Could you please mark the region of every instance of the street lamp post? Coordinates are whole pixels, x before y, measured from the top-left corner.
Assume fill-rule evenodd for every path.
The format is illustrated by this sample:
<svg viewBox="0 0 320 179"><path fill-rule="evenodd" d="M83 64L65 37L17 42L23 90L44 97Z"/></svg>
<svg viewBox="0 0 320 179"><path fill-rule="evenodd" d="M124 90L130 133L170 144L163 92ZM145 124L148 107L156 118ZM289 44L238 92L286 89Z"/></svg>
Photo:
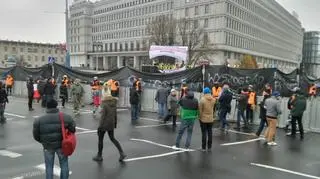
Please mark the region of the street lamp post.
<svg viewBox="0 0 320 179"><path fill-rule="evenodd" d="M68 0L65 0L66 9L65 10L65 21L66 25L65 23L66 27L66 55L65 66L70 68L70 54L69 39L69 19Z"/></svg>

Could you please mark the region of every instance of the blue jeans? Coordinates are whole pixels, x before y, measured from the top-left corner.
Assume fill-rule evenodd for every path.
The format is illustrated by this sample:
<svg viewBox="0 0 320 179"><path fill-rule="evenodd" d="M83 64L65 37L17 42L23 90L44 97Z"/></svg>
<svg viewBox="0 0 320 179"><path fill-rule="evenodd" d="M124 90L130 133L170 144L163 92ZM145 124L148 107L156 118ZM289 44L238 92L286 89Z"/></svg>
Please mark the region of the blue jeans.
<svg viewBox="0 0 320 179"><path fill-rule="evenodd" d="M131 119L132 121L137 120L138 120L139 114L139 104L131 104Z"/></svg>
<svg viewBox="0 0 320 179"><path fill-rule="evenodd" d="M190 146L192 134L193 132L194 120L181 120L181 123L178 133L176 140L176 147L180 148L180 142L185 130L187 129L187 136L185 146L187 148L191 147Z"/></svg>
<svg viewBox="0 0 320 179"><path fill-rule="evenodd" d="M69 177L69 173L68 158L62 154L61 149L53 150L48 150L44 149L45 166L46 170L46 179L53 179L53 173L55 154L59 155L58 156L59 162L61 170L60 175L60 179L68 179Z"/></svg>
<svg viewBox="0 0 320 179"><path fill-rule="evenodd" d="M167 108L167 104L165 103L158 103L158 110L159 116L160 118L164 118L166 114L167 109L165 108Z"/></svg>
<svg viewBox="0 0 320 179"><path fill-rule="evenodd" d="M245 124L246 127L248 124L248 122L245 117L245 110L242 110L238 109L237 116L237 128L240 128L240 124L241 118L242 118Z"/></svg>
<svg viewBox="0 0 320 179"><path fill-rule="evenodd" d="M228 111L227 109L221 109L219 113L219 119L221 123L221 128L224 129L226 128L224 127L229 125L228 124L226 118Z"/></svg>

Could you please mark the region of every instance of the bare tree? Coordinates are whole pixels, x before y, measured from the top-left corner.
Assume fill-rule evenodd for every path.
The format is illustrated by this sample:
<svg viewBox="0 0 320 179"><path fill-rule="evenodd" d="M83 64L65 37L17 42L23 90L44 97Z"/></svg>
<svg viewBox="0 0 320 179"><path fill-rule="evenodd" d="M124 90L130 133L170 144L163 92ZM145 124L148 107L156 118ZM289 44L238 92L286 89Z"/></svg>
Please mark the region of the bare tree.
<svg viewBox="0 0 320 179"><path fill-rule="evenodd" d="M188 65L190 65L195 66L200 59L209 59L210 54L213 54L213 50L210 46L209 38L207 33L205 32L204 28L200 27L199 26L198 20L192 20L184 18L183 19L179 19L177 22L177 34L178 32L177 41L178 41L180 45L189 47L188 48Z"/></svg>
<svg viewBox="0 0 320 179"><path fill-rule="evenodd" d="M148 38L150 43L152 43L156 45L173 45L175 40L175 36L176 24L175 20L167 16L163 16L157 16L155 20L150 22L147 26L147 30L149 38Z"/></svg>

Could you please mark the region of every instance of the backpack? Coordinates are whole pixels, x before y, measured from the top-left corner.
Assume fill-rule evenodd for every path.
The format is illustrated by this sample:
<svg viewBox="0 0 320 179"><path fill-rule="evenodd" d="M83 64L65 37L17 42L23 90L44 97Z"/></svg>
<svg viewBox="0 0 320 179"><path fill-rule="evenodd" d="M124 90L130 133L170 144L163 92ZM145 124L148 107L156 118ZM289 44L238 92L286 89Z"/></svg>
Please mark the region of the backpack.
<svg viewBox="0 0 320 179"><path fill-rule="evenodd" d="M61 112L60 111L59 116L61 122L62 136L63 137L62 142L62 147L61 145L62 152L65 156L69 156L72 155L75 150L76 146L76 137L74 133L68 131L68 129L65 129L64 122L63 113Z"/></svg>

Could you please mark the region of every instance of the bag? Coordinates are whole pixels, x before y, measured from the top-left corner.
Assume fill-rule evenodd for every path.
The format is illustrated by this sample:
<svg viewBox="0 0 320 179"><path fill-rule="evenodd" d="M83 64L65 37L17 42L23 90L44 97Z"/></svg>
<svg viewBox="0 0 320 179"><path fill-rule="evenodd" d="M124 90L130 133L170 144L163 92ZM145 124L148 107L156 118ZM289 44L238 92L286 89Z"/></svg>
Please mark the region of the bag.
<svg viewBox="0 0 320 179"><path fill-rule="evenodd" d="M65 156L69 156L72 155L75 150L76 146L76 138L75 134L68 131L68 129L65 129L64 122L63 113L61 112L60 111L59 116L61 122L62 136L63 136L62 143L62 152Z"/></svg>

